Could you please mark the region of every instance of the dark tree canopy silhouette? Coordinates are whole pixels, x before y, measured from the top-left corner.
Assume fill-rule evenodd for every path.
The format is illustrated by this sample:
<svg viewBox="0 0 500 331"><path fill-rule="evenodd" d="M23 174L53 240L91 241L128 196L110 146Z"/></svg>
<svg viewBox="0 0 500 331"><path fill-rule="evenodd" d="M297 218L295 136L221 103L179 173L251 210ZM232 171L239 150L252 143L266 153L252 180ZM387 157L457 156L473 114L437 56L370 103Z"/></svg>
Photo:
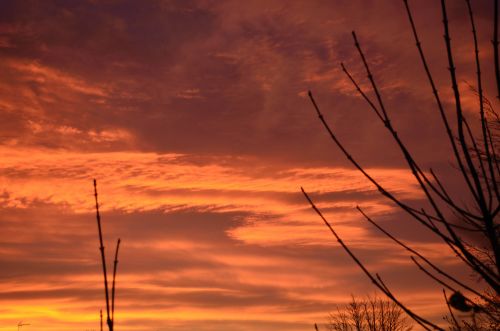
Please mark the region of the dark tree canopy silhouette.
<svg viewBox="0 0 500 331"><path fill-rule="evenodd" d="M454 114L447 114L424 52L408 1L403 0L404 5L418 53L434 99L436 110L439 114L452 151L453 161L451 172L456 173L455 182L462 181L470 200L464 202L456 198L432 169L426 170L422 168L397 132L383 98L355 32L352 36L375 98L371 98L342 63L342 70L388 132L398 148L425 198L425 207L412 205L399 198L376 179L350 153L325 118L311 92L309 96L316 113L331 139L344 155L380 193L422 226L431 232L451 249L464 266L463 274L471 272L481 285L475 288L443 269L417 250L411 247L384 229L358 206L358 210L364 218L386 236L410 253L415 266L443 287L445 298L444 305L449 307L449 319L455 329L482 328L476 321L482 318L492 325L499 325L500 265L499 227L498 216L500 209L499 189L500 169L498 151L498 129L499 121L493 106L485 97L483 87L483 75L473 11L470 1L465 0L471 29L474 48L473 59L476 71L477 116L466 117L463 110L463 98L459 89L449 29L446 1L441 0L441 9L446 55L454 103ZM304 196L343 248L376 287L422 327L427 330L444 330L442 326L417 313L397 298L378 273L371 272L361 260L357 257L314 203L309 194L302 188ZM498 39L498 0L493 0L492 17L493 74L496 82L496 106L500 100L500 85ZM457 312L471 316L470 322L460 322L455 316ZM473 132L471 120L478 120L480 124L479 132Z"/></svg>

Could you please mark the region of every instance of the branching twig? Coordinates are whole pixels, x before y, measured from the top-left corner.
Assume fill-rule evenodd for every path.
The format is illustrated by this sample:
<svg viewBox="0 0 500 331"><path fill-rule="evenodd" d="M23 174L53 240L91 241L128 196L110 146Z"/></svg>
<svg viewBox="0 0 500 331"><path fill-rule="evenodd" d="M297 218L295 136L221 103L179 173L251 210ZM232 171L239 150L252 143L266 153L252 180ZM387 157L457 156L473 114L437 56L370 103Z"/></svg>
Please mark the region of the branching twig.
<svg viewBox="0 0 500 331"><path fill-rule="evenodd" d="M444 331L444 329L425 319L419 316L412 311L400 302L392 293L383 282L378 274L374 277L366 268L364 265L349 248L343 241L313 202L304 189L301 187L302 192L314 211L320 216L324 223L329 229L341 246L361 269L377 288L378 288L400 307L412 318L423 327L427 330L431 330L428 328L430 327L436 330Z"/></svg>
<svg viewBox="0 0 500 331"><path fill-rule="evenodd" d="M107 275L105 255L102 233L101 224L101 220L99 210L97 187L96 181L94 178L94 192L95 200L96 216L98 228L100 247L102 266L104 278L104 285L106 302L107 322L108 326L110 329L109 331L113 330L111 317L110 312L110 306L109 293Z"/></svg>
<svg viewBox="0 0 500 331"><path fill-rule="evenodd" d="M118 238L117 242L115 254L114 265L113 273L112 286L111 305L111 318L114 322L114 317L115 297L115 283L116 275L118 260L118 253L121 240L119 239Z"/></svg>
<svg viewBox="0 0 500 331"><path fill-rule="evenodd" d="M101 226L101 219L99 209L98 197L97 188L97 183L94 178L94 193L95 199L96 217L97 221L101 256L102 266L104 278L104 283L106 306L106 322L108 326L109 331L113 331L114 327L114 315L115 293L115 282L118 260L118 252L120 243L120 239L118 239L116 248L112 281L111 298L110 297L108 284L106 262L103 241L102 231ZM102 329L102 309L101 311L101 331Z"/></svg>

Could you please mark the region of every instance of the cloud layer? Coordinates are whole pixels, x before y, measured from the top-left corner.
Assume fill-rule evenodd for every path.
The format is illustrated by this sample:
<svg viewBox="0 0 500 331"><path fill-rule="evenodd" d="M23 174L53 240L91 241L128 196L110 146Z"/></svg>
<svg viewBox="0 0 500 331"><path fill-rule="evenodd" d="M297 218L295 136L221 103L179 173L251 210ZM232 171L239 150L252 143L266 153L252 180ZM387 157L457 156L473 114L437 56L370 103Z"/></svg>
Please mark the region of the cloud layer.
<svg viewBox="0 0 500 331"><path fill-rule="evenodd" d="M298 190L300 185L307 186L329 219L373 269L393 276L407 272L408 256L368 228L354 208L358 204L375 217L385 218L395 212L355 170L340 168L297 168L261 165L255 160L234 157L204 158L197 156L132 152L98 153L55 152L31 150L3 150L4 160L0 173L2 188L2 263L7 271L2 276L2 301L11 303L1 317L5 324L27 316L41 326L65 329L69 323L92 326L103 301L98 261L96 226L94 221L92 175L98 179L102 217L109 257L114 244L112 238L120 237L123 241L119 272L117 318L124 329L138 329L158 324L167 329L203 321L209 330L216 325L211 321L239 322L241 330L270 327L300 328L315 320L321 321L334 304L345 300L349 294L370 291L369 285L352 263L336 246L327 230L305 202ZM401 198L418 200L420 195L409 173L399 169L369 169L372 173ZM426 241L418 243L420 235L409 236L418 248L437 260L445 263L441 245Z"/></svg>

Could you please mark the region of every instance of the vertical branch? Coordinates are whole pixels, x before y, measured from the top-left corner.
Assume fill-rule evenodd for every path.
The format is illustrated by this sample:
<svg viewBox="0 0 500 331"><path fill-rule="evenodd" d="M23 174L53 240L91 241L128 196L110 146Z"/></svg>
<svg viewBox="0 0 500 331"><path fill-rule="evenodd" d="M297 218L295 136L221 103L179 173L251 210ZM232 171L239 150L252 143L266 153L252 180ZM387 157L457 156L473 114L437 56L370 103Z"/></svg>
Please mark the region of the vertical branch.
<svg viewBox="0 0 500 331"><path fill-rule="evenodd" d="M100 331L103 331L103 318L102 309L100 309Z"/></svg>
<svg viewBox="0 0 500 331"><path fill-rule="evenodd" d="M114 316L115 296L115 283L116 275L118 260L118 253L121 240L119 239L118 238L115 254L114 265L112 282L112 286L111 305L111 319L114 325Z"/></svg>
<svg viewBox="0 0 500 331"><path fill-rule="evenodd" d="M499 194L498 187L494 170L492 156L489 148L494 146L490 146L487 131L487 124L485 115L484 104L484 98L482 84L481 69L479 55L479 50L477 38L477 34L475 26L474 17L470 0L466 0L470 20L472 29L476 67L477 83L478 93L480 109L480 116L482 128L483 140L485 150L485 154L490 174L491 185L493 188L498 199ZM484 173L485 181L485 185L487 186L491 199L490 184L487 177ZM478 161L482 167L482 159L480 155L478 155Z"/></svg>
<svg viewBox="0 0 500 331"><path fill-rule="evenodd" d="M477 196L474 190L470 179L466 170L456 142L442 103L432 75L431 73L417 32L412 13L407 0L403 0L416 44L417 49L430 85L441 117L449 140L453 150L453 152L465 181L470 191L473 195L476 200Z"/></svg>
<svg viewBox="0 0 500 331"><path fill-rule="evenodd" d="M108 326L110 331L114 330L113 329L112 322L110 318L109 290L108 287L107 274L105 256L103 241L101 226L101 220L99 210L98 197L96 179L94 179L94 193L95 199L96 215L98 230L100 246L99 248L101 253L102 266L104 278L105 297L106 301L107 321Z"/></svg>
<svg viewBox="0 0 500 331"><path fill-rule="evenodd" d="M493 252L495 256L497 271L497 275L500 270L500 248L498 245L498 241L495 227L493 223L493 218L491 213L488 209L487 203L487 199L484 197L483 190L476 168L473 163L465 139L463 130L464 126L464 120L461 106L460 93L458 88L454 63L452 53L447 14L445 0L441 0L442 13L443 17L444 35L451 79L453 92L454 92L457 117L457 124L460 144L471 175L476 188L477 197L476 201L477 205L480 210L483 217L486 231L486 235L492 247Z"/></svg>
<svg viewBox="0 0 500 331"><path fill-rule="evenodd" d="M475 167L472 161L465 138L464 131L464 125L463 112L461 102L461 98L457 82L456 73L456 69L454 64L453 53L451 47L451 41L445 0L441 0L442 14L443 18L444 36L449 67L451 83L454 96L457 120L457 126L458 136L464 157L469 171L473 179L477 196L476 202L483 213L485 213L487 208L485 204L485 200L483 194L483 190Z"/></svg>

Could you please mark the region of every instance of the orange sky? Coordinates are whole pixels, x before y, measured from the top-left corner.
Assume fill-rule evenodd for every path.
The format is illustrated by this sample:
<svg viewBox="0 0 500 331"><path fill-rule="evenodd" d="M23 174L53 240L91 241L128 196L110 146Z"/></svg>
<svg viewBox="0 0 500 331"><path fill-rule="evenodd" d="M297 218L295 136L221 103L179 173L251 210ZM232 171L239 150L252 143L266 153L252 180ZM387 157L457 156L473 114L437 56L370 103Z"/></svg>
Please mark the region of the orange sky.
<svg viewBox="0 0 500 331"><path fill-rule="evenodd" d="M374 288L342 250L299 192L301 186L308 190L348 244L352 246L369 268L379 273L408 306L438 322L443 314L440 289L411 265L408 255L371 228L354 208L360 204L375 220L449 270L458 270L444 247L387 201L347 162L325 134L305 93L311 88L336 132L370 173L403 199L418 206L423 198L390 138L342 74L338 63L343 60L361 80L365 77L349 34L355 28L383 91L398 132L426 168L433 167L457 193L461 184L450 181L449 152L417 55L401 1L90 1L6 1L0 2L0 312L0 330L13 330L19 321L31 324L22 330L97 330L104 301L94 209L92 178L98 179L104 236L109 262L116 238L122 238L117 289L116 330L282 331L311 330L314 323L324 324L330 311L354 295L374 294ZM414 1L416 21L444 100L451 98L441 36L440 13L435 1ZM464 3L449 1L450 21L466 111L476 105L467 84L474 82L469 28ZM483 58L490 58L490 4L474 2ZM487 93L493 78L486 77Z"/></svg>

